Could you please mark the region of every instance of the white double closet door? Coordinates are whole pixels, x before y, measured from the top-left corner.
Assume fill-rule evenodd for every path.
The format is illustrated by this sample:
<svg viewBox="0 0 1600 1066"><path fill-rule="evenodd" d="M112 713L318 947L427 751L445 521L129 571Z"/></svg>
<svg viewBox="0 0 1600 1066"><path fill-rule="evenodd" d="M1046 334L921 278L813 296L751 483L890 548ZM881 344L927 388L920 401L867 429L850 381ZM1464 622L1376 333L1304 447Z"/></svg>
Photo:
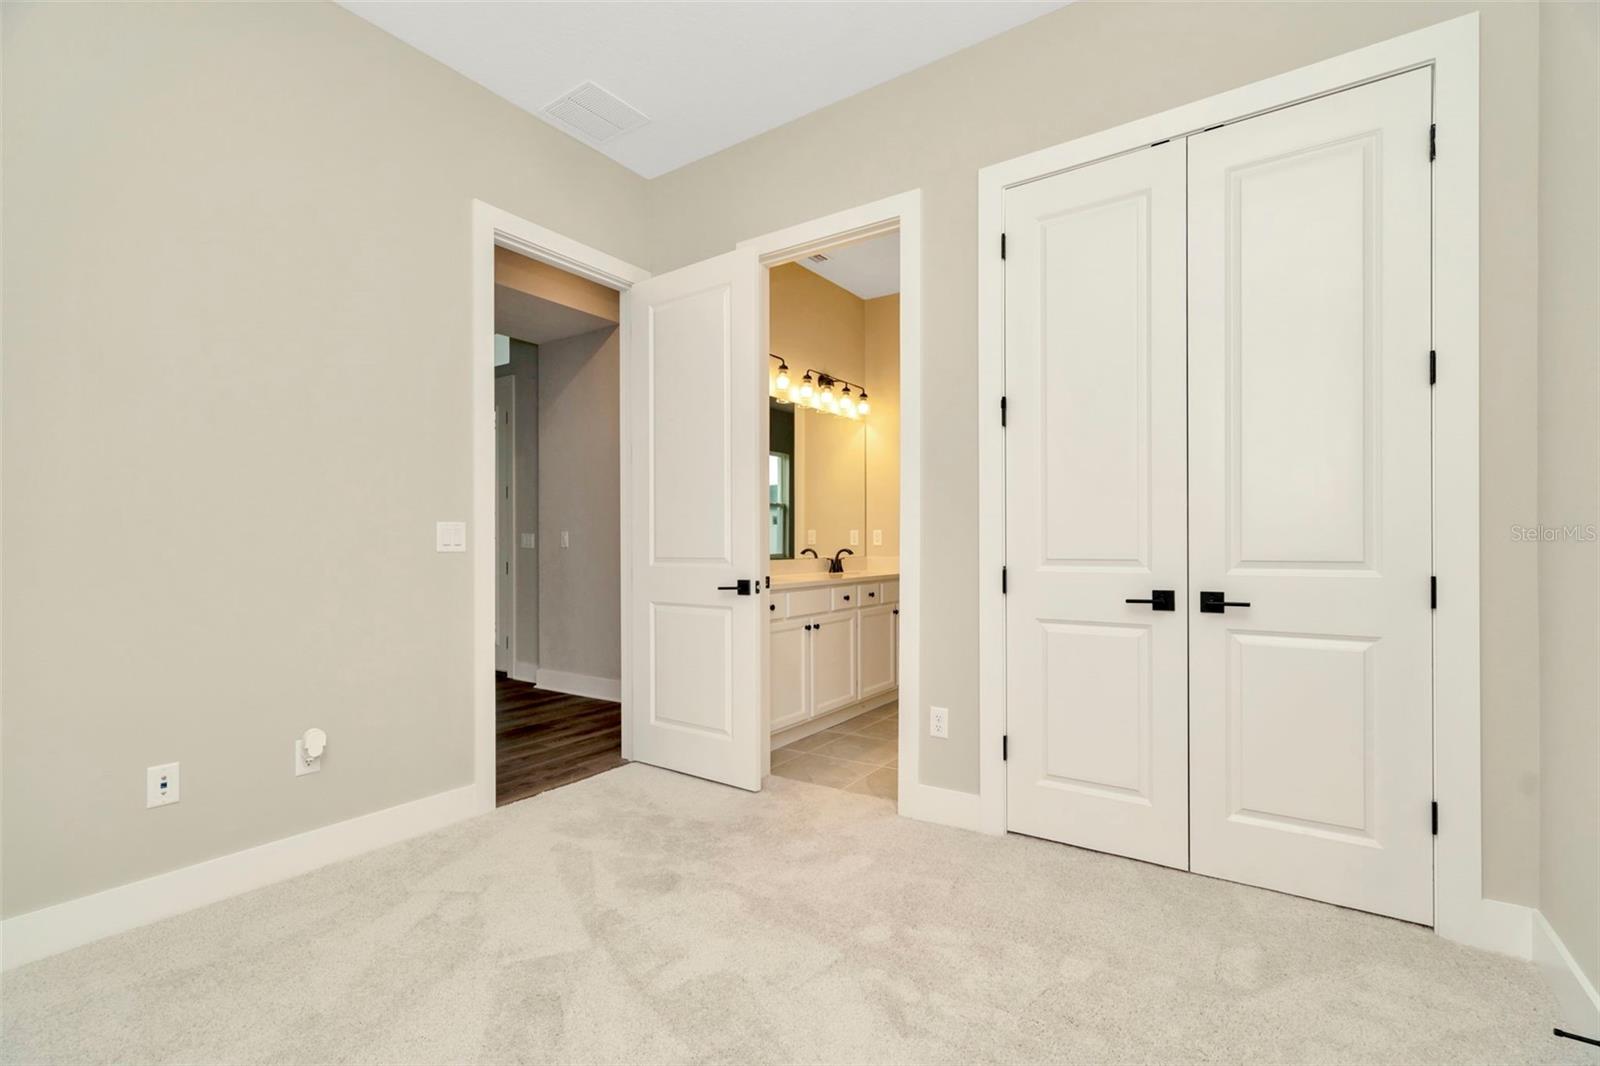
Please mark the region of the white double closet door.
<svg viewBox="0 0 1600 1066"><path fill-rule="evenodd" d="M1431 238L1430 73L1418 70L1106 160L1010 190L1006 199L1008 827L1012 830L1420 922L1432 921L1432 726L1430 280Z"/></svg>

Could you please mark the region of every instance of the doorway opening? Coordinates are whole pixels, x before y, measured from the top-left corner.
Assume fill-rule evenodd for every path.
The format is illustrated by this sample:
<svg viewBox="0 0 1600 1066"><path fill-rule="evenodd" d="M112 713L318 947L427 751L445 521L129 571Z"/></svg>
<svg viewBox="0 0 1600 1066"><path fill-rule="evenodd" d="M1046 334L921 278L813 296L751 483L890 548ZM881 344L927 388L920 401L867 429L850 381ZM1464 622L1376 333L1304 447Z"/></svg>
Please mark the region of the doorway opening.
<svg viewBox="0 0 1600 1066"><path fill-rule="evenodd" d="M621 765L620 468L619 386L620 293L615 289L502 247L494 248L495 413L495 803L504 805Z"/></svg>
<svg viewBox="0 0 1600 1066"><path fill-rule="evenodd" d="M811 250L799 258L768 264L768 349L766 549L770 566L768 691L771 774L896 801L899 793L900 431L900 233L894 229Z"/></svg>

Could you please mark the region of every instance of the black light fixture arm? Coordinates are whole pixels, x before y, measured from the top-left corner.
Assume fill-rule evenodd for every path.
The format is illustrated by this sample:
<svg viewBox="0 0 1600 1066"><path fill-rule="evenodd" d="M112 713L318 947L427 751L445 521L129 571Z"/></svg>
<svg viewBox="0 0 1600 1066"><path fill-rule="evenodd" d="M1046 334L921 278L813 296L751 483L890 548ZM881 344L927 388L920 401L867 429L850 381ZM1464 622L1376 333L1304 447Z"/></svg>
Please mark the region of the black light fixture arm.
<svg viewBox="0 0 1600 1066"><path fill-rule="evenodd" d="M811 377L815 382L818 389L828 386L844 386L854 389L859 395L866 395L866 390L864 385L845 379L835 374L808 367L803 370L802 375ZM786 362L782 357L775 354L769 353L769 358L779 361L779 370L789 370Z"/></svg>

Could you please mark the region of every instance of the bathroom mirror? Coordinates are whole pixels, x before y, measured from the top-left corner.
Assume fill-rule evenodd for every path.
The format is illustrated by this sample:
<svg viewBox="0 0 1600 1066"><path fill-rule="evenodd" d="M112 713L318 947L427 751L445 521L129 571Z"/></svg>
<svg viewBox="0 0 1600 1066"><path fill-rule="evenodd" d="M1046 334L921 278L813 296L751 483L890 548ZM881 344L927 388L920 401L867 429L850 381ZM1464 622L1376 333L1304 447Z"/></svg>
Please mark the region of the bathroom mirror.
<svg viewBox="0 0 1600 1066"><path fill-rule="evenodd" d="M870 535L866 530L866 423L774 400L769 408L769 553L773 559L810 558L807 549L823 562L842 549L849 549L853 557L865 558Z"/></svg>

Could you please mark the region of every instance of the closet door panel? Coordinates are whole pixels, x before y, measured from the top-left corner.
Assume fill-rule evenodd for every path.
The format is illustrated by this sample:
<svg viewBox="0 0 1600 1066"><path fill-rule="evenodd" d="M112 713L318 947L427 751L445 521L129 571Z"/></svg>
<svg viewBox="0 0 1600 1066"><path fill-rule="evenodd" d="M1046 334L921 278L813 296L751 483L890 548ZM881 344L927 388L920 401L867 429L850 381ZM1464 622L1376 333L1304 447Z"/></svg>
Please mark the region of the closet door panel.
<svg viewBox="0 0 1600 1066"><path fill-rule="evenodd" d="M1179 867L1187 866L1185 613L1130 602L1166 590L1178 604L1185 600L1184 144L1179 140L1022 186L1007 193L1007 603L1008 826L1011 830Z"/></svg>
<svg viewBox="0 0 1600 1066"><path fill-rule="evenodd" d="M1421 922L1431 921L1431 494L1429 73L1416 71L1192 136L1189 140L1189 454L1192 864L1195 871ZM1201 612L1204 591L1247 606Z"/></svg>

